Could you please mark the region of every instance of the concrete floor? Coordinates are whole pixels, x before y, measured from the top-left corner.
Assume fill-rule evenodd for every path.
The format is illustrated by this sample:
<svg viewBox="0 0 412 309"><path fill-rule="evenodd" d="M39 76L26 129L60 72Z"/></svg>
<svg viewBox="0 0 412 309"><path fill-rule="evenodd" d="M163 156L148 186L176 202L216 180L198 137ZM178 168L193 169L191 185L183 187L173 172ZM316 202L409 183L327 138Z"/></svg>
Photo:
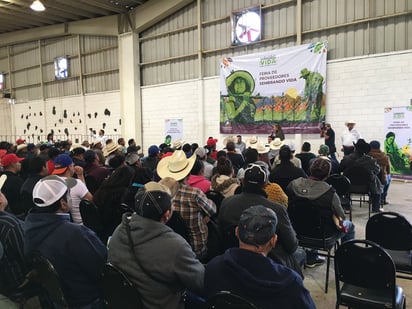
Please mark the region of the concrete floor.
<svg viewBox="0 0 412 309"><path fill-rule="evenodd" d="M336 296L335 277L333 261L332 258L329 279L329 290L327 294L324 293L325 279L326 265L322 265L315 268L304 270L305 279L304 280L304 284L311 294L318 309L328 309L335 308ZM412 183L409 183L393 180L389 188L388 199L389 205L385 205L385 210L397 212L403 215L412 223ZM364 239L366 223L368 219L368 213L366 205L360 208L358 202L354 202L352 214L355 227L355 235L356 239ZM397 278L397 285L402 287L406 296L406 308L412 308L412 280L409 280Z"/></svg>

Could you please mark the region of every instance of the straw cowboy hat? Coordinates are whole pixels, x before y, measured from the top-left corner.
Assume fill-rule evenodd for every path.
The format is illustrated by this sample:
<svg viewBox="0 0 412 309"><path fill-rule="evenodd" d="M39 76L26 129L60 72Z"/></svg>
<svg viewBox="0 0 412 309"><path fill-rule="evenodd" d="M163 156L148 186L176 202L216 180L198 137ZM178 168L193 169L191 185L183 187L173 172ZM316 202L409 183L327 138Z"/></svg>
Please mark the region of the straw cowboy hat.
<svg viewBox="0 0 412 309"><path fill-rule="evenodd" d="M170 177L178 181L184 179L190 172L194 164L196 159L196 155L194 154L189 158L187 158L185 152L181 150L175 150L172 155L162 158L159 162L157 168L157 172L160 178Z"/></svg>
<svg viewBox="0 0 412 309"><path fill-rule="evenodd" d="M246 140L246 143L247 147L255 148L255 145L258 144L258 138L255 136L254 136L250 137L250 138Z"/></svg>
<svg viewBox="0 0 412 309"><path fill-rule="evenodd" d="M270 149L275 150L279 150L284 144L284 140L283 142L280 138L276 138L269 144L270 148Z"/></svg>
<svg viewBox="0 0 412 309"><path fill-rule="evenodd" d="M179 139L172 142L172 148L177 149L181 148L185 143L185 141Z"/></svg>
<svg viewBox="0 0 412 309"><path fill-rule="evenodd" d="M269 152L270 148L269 146L261 144L262 143L258 143L251 146L250 147L255 149L257 150L259 154L264 154Z"/></svg>
<svg viewBox="0 0 412 309"><path fill-rule="evenodd" d="M24 144L19 144L16 149L16 152L18 152L26 148L27 148L27 144L23 143Z"/></svg>
<svg viewBox="0 0 412 309"><path fill-rule="evenodd" d="M120 151L122 150L122 146L115 143L109 143L111 144L107 144L104 150L103 155L105 157L107 157L112 153L116 151Z"/></svg>
<svg viewBox="0 0 412 309"><path fill-rule="evenodd" d="M234 136L228 136L223 139L223 144L226 148L227 143L230 142L236 143L237 142L237 138Z"/></svg>

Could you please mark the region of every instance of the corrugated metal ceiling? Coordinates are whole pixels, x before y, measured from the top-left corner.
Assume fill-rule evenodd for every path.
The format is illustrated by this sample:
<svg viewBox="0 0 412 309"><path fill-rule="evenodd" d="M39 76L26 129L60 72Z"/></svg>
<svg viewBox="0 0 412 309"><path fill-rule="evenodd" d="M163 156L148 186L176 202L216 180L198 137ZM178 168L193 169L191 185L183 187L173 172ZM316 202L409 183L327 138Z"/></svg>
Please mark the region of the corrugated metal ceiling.
<svg viewBox="0 0 412 309"><path fill-rule="evenodd" d="M81 20L113 15L126 13L147 1L148 0L41 0L47 10L41 12L35 12L29 7L34 0L0 0L0 34L4 33L33 28Z"/></svg>

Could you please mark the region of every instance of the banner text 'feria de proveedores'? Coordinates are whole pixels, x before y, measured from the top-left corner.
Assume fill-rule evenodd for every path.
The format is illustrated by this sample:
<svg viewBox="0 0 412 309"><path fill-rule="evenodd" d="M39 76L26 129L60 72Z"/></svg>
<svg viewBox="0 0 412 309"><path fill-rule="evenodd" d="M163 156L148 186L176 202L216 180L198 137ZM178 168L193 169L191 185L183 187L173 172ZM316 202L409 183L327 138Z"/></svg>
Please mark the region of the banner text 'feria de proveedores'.
<svg viewBox="0 0 412 309"><path fill-rule="evenodd" d="M326 72L327 42L317 42L309 44L255 54L233 57L225 57L221 63L220 78L220 132L228 134L270 134L274 123L280 123L285 133L318 133L321 121L325 120L326 84Z"/></svg>

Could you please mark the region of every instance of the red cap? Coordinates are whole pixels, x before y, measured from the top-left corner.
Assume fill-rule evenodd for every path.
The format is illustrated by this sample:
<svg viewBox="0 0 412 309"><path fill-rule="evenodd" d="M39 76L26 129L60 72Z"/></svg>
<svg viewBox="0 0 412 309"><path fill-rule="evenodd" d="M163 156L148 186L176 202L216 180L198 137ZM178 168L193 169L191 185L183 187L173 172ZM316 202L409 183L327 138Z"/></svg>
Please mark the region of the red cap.
<svg viewBox="0 0 412 309"><path fill-rule="evenodd" d="M218 140L211 137L209 137L206 143L208 147L209 146L210 147L214 147L216 144Z"/></svg>
<svg viewBox="0 0 412 309"><path fill-rule="evenodd" d="M7 167L14 163L19 162L25 159L17 157L13 152L12 154L7 154L5 155L1 158L1 162L2 166Z"/></svg>
<svg viewBox="0 0 412 309"><path fill-rule="evenodd" d="M25 142L25 140L20 138L16 140L16 144L18 145L26 143Z"/></svg>

